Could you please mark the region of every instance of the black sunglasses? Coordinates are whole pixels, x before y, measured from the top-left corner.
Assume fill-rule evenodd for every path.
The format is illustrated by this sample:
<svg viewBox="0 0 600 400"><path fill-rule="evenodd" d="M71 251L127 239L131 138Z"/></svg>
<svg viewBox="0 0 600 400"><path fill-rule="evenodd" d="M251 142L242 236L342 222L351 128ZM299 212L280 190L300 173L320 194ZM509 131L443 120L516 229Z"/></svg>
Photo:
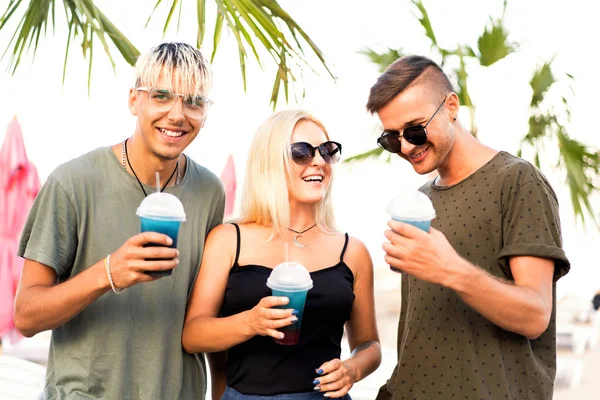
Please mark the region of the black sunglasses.
<svg viewBox="0 0 600 400"><path fill-rule="evenodd" d="M401 150L401 138L403 138L410 143L417 146L425 144L427 140L427 133L426 128L447 100L447 95L434 113L424 125L415 125L407 127L403 131L395 130L384 130L381 136L377 140L377 144L385 150L394 153L399 153Z"/></svg>
<svg viewBox="0 0 600 400"><path fill-rule="evenodd" d="M332 141L327 141L316 147L306 142L299 142L291 144L291 156L294 162L299 165L306 165L310 164L315 156L317 148L319 153L325 162L329 164L333 164L340 160L342 146L340 143Z"/></svg>

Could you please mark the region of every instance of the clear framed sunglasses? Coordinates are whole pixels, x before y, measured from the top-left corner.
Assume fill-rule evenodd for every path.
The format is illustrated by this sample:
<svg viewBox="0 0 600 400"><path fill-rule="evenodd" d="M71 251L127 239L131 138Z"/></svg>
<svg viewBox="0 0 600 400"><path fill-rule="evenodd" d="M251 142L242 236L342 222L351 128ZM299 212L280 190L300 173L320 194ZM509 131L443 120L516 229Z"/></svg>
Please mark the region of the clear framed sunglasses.
<svg viewBox="0 0 600 400"><path fill-rule="evenodd" d="M149 97L150 105L158 111L168 112L173 107L177 99L182 97L183 111L185 115L191 118L198 119L204 118L213 102L205 96L199 95L189 95L179 94L167 89L144 87L137 87L135 90L147 92Z"/></svg>

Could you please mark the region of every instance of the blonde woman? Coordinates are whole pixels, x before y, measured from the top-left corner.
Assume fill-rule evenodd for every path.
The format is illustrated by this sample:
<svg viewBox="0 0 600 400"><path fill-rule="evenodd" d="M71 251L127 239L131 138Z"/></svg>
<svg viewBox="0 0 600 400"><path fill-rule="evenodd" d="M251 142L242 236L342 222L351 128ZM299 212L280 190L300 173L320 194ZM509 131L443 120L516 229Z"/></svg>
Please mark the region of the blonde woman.
<svg viewBox="0 0 600 400"><path fill-rule="evenodd" d="M225 224L217 227L208 236L199 276L189 302L182 339L185 350L191 353L227 351L226 372L213 362L213 399L235 400L250 399L306 400L326 397L349 399L348 392L353 384L373 372L379 365L381 357L374 307L372 261L366 247L358 240L335 230L330 188L332 179L332 165L340 159L341 144L331 141L321 121L304 111L288 110L274 113L259 127L251 145L243 194L241 215L237 224ZM287 346L276 343L274 339L283 339L283 333L278 329L295 323L297 310L283 308L288 302L288 297L273 297L266 283L271 270L282 261L297 261L308 268L314 287L308 292L299 340L295 345ZM351 357L340 361L342 336L345 327L352 352Z"/></svg>

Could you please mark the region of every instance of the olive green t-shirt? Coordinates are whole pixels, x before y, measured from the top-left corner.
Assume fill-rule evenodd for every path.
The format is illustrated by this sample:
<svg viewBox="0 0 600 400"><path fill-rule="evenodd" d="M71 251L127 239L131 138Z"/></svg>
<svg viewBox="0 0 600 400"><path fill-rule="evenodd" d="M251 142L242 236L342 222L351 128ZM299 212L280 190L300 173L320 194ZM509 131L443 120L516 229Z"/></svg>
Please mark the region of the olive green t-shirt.
<svg viewBox="0 0 600 400"><path fill-rule="evenodd" d="M388 395L383 387L378 398L409 399L466 399L489 400L494 399L533 400L552 399L556 368L555 333L555 303L548 328L539 338L532 340L498 327L462 301L454 291L441 286L425 282L403 273L402 280L402 304L398 333L398 365L387 386ZM420 189L432 199L437 214L431 226L443 232L456 251L463 257L493 275L509 282L513 281L508 258L516 256L531 256L555 259L554 283L569 270L569 263L563 251L556 195L541 172L527 162L502 151L486 164L466 179L454 186L440 187L431 182Z"/></svg>
<svg viewBox="0 0 600 400"><path fill-rule="evenodd" d="M181 337L187 300L197 276L206 236L211 229L222 221L225 197L222 185L214 174L187 158L187 167L180 183L164 190L180 198L188 218L181 225L178 238L179 262L172 275L153 282L137 284L120 294L107 292L66 323L52 331L44 395L45 399L203 399L206 388L206 373L203 355L189 355L182 349ZM100 148L58 167L49 177L36 198L23 231L18 254L54 268L61 282L70 279L117 250L127 239L140 232L140 222L135 210L145 196L135 178L126 172L110 148ZM145 186L148 193L155 189Z"/></svg>

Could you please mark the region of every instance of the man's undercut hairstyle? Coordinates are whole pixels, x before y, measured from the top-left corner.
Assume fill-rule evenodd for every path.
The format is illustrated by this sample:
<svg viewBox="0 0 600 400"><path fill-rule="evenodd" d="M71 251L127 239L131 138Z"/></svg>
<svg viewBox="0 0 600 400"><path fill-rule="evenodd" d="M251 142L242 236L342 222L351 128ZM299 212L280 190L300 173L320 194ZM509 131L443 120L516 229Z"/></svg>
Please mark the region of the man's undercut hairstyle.
<svg viewBox="0 0 600 400"><path fill-rule="evenodd" d="M377 80L377 81L371 88L366 108L372 114L377 112L386 106L398 95L410 86L425 84L429 86L429 88L440 95L431 101L439 102L446 94L454 91L452 85L440 66L430 59L426 57L417 55L409 55L400 58L391 64Z"/></svg>
<svg viewBox="0 0 600 400"><path fill-rule="evenodd" d="M209 63L204 57L200 50L188 44L171 42L173 43L164 43L152 48L145 54L139 57L135 66L135 87L147 86L155 88L161 76L165 78L168 86L164 89L176 90L184 94L200 94L207 95L212 85L212 75ZM178 75L178 82L172 83L175 70ZM174 83L177 87L173 88Z"/></svg>

